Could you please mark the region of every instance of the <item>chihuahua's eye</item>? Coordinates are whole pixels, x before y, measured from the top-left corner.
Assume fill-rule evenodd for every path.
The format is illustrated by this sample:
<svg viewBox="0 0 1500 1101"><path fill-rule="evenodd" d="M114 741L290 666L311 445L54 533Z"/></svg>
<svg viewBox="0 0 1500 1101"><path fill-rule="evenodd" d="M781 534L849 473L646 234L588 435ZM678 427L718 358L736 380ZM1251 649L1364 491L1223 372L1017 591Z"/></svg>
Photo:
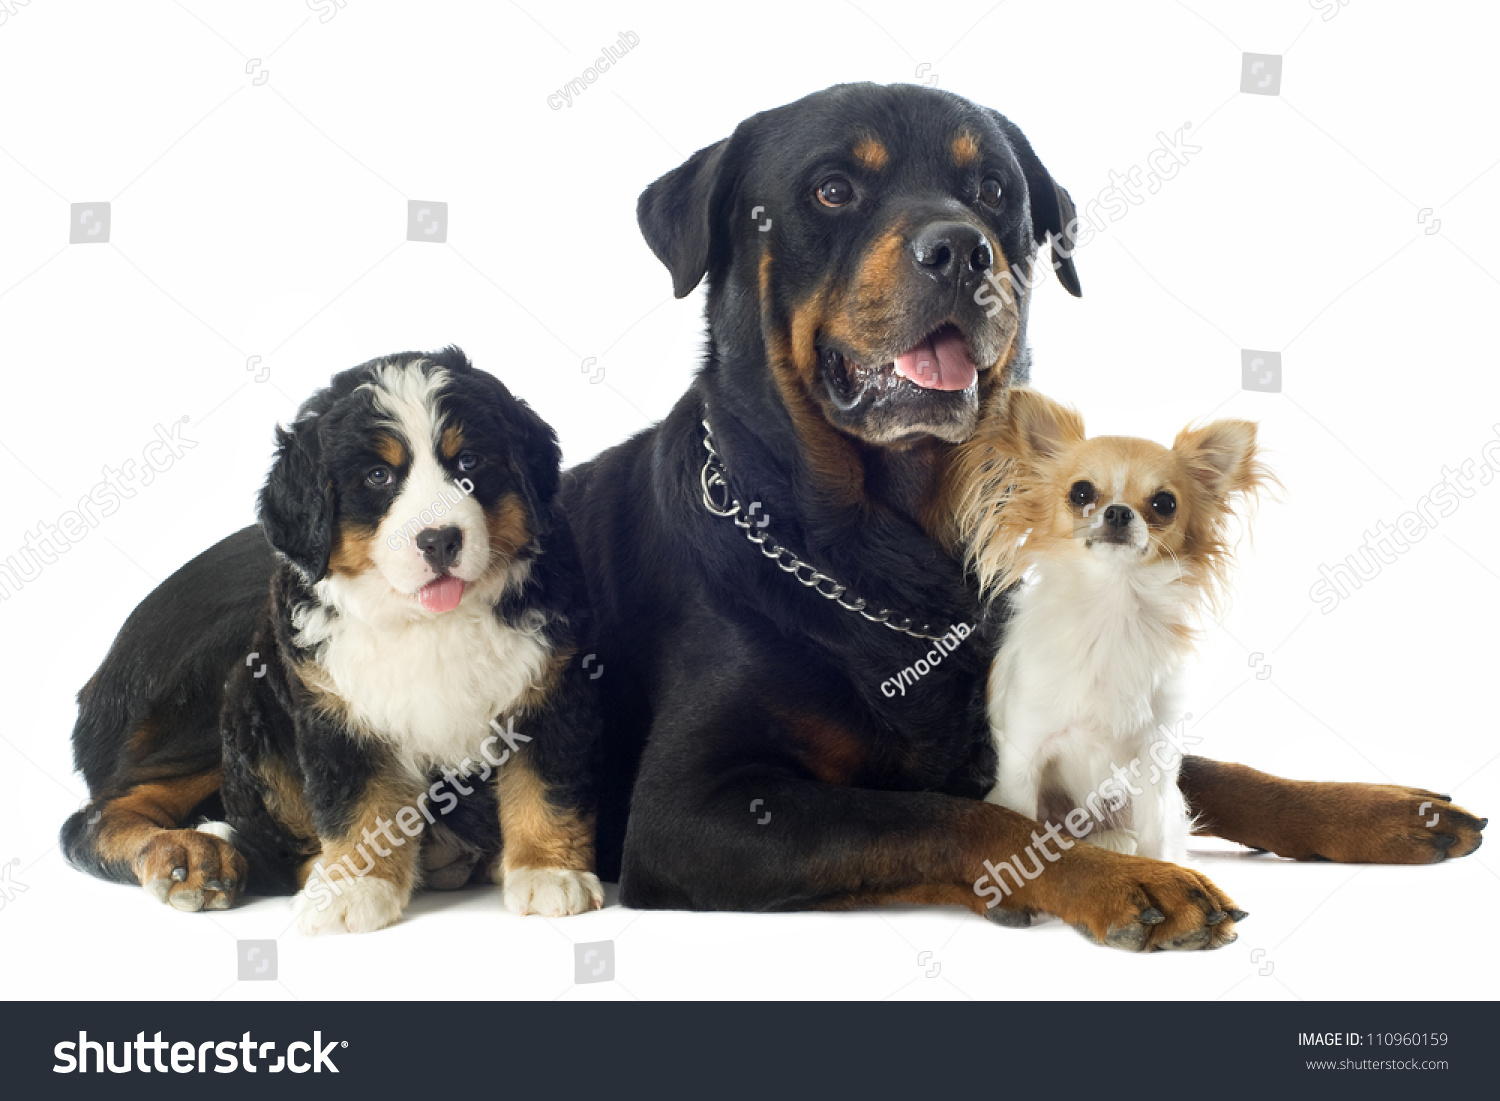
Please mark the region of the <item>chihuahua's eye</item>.
<svg viewBox="0 0 1500 1101"><path fill-rule="evenodd" d="M840 207L849 202L854 196L853 184L845 177L836 175L825 179L819 186L816 193L819 201L827 207Z"/></svg>
<svg viewBox="0 0 1500 1101"><path fill-rule="evenodd" d="M1072 485L1069 492L1069 500L1076 507L1085 507L1097 500L1097 491L1091 482L1079 480Z"/></svg>
<svg viewBox="0 0 1500 1101"><path fill-rule="evenodd" d="M1002 195L1002 187L1000 182L995 176L985 177L980 186L979 195L980 200L990 207L999 207Z"/></svg>
<svg viewBox="0 0 1500 1101"><path fill-rule="evenodd" d="M467 473L476 470L483 465L484 460L483 456L470 452L464 452L458 456L456 463L457 468L460 472Z"/></svg>
<svg viewBox="0 0 1500 1101"><path fill-rule="evenodd" d="M1163 491L1156 494L1150 501L1151 508L1161 517L1169 519L1174 515L1177 507L1176 498L1169 492Z"/></svg>
<svg viewBox="0 0 1500 1101"><path fill-rule="evenodd" d="M367 474L365 480L367 485L374 487L382 487L390 485L392 481L392 472L387 468L380 465L371 469Z"/></svg>

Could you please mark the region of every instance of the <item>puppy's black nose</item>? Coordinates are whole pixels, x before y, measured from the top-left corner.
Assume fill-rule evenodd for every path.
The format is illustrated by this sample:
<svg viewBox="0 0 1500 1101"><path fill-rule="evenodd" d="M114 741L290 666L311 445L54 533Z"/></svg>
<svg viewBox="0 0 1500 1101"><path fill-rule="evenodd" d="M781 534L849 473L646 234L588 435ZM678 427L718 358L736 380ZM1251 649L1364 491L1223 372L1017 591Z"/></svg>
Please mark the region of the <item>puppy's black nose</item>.
<svg viewBox="0 0 1500 1101"><path fill-rule="evenodd" d="M1122 529L1128 526L1133 518L1132 510L1126 505L1113 504L1106 507L1104 511L1104 520L1107 525L1114 528Z"/></svg>
<svg viewBox="0 0 1500 1101"><path fill-rule="evenodd" d="M935 222L922 229L913 239L910 246L913 259L920 271L940 281L968 280L986 271L992 266L993 256L987 240L976 227L960 222Z"/></svg>
<svg viewBox="0 0 1500 1101"><path fill-rule="evenodd" d="M461 530L455 526L447 526L442 528L425 528L417 534L414 541L416 546L430 567L435 571L440 573L452 567L458 560L463 542Z"/></svg>

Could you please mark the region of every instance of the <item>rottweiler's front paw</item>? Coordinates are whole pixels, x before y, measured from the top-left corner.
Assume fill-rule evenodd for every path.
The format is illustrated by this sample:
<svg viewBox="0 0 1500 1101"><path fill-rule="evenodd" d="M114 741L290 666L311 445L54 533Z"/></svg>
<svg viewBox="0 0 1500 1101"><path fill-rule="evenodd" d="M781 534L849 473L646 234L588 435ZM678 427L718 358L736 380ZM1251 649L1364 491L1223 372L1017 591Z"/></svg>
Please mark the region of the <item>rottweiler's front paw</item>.
<svg viewBox="0 0 1500 1101"><path fill-rule="evenodd" d="M1293 831L1271 850L1290 859L1358 863L1399 864L1428 864L1469 855L1480 847L1487 820L1451 803L1451 797L1424 789L1393 785L1345 783L1308 783L1310 802L1319 812L1303 829Z"/></svg>
<svg viewBox="0 0 1500 1101"><path fill-rule="evenodd" d="M1078 845L1058 863L1044 869L1016 902L1055 914L1097 943L1132 951L1217 949L1237 939L1236 923L1249 916L1204 875L1184 866Z"/></svg>

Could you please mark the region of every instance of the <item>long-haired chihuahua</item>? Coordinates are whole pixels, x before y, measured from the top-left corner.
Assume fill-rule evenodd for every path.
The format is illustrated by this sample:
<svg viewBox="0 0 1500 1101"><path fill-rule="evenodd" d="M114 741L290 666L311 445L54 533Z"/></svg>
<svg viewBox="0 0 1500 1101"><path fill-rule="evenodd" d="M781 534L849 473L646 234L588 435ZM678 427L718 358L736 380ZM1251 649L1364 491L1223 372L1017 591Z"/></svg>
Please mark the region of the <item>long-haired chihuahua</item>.
<svg viewBox="0 0 1500 1101"><path fill-rule="evenodd" d="M1181 432L1170 449L1138 437L1087 437L1080 414L1028 389L1015 388L984 421L951 470L955 518L972 566L990 600L1008 595L1009 613L988 681L988 713L998 752L997 778L987 799L1112 850L1180 863L1192 825L1176 779L1181 750L1169 734L1180 717L1178 681L1202 612L1220 607L1230 560L1229 533L1235 503L1275 480L1257 459L1256 426L1245 420L1223 420Z"/></svg>

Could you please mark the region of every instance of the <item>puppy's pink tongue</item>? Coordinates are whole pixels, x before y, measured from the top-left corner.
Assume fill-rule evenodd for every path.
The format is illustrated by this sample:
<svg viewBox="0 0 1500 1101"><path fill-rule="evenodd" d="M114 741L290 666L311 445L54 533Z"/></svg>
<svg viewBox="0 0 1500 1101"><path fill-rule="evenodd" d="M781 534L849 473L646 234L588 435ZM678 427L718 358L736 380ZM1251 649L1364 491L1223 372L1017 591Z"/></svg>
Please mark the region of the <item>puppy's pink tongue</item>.
<svg viewBox="0 0 1500 1101"><path fill-rule="evenodd" d="M973 383L978 371L969 356L962 336L951 330L946 330L933 337L929 337L896 358L894 365L895 373L924 388L942 391L962 391Z"/></svg>
<svg viewBox="0 0 1500 1101"><path fill-rule="evenodd" d="M446 613L457 607L463 595L465 583L462 579L450 575L433 581L418 590L419 601L424 609L436 613Z"/></svg>

